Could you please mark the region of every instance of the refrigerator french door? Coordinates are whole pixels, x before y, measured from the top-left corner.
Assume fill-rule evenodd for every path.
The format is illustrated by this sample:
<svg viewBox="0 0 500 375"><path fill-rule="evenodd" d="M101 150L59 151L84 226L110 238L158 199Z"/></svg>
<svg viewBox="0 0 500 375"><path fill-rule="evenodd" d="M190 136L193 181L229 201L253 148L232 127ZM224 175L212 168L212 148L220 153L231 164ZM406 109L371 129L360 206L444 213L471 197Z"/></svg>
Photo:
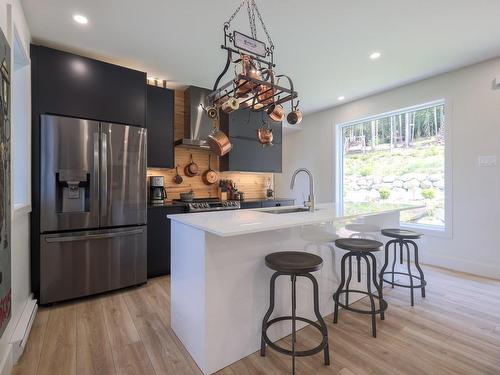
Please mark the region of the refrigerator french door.
<svg viewBox="0 0 500 375"><path fill-rule="evenodd" d="M146 167L146 130L137 127L42 114L41 123L41 176L40 205L41 209L40 276L40 303L45 304L93 294L146 282Z"/></svg>

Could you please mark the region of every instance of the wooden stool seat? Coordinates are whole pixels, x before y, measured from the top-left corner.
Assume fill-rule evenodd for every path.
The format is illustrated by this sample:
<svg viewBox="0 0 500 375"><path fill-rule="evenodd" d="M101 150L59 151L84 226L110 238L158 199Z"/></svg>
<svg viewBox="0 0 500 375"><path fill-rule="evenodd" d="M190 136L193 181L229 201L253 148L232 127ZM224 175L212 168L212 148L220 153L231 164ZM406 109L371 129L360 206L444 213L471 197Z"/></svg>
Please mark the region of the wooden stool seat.
<svg viewBox="0 0 500 375"><path fill-rule="evenodd" d="M267 267L279 272L299 274L313 272L321 269L323 261L322 258L314 254L297 251L287 251L283 252L278 252L270 254L265 257L265 263Z"/></svg>
<svg viewBox="0 0 500 375"><path fill-rule="evenodd" d="M402 229L398 229L394 228L396 229L382 229L381 231L382 235L386 236L387 237L399 239L416 239L421 238L422 234L410 230Z"/></svg>

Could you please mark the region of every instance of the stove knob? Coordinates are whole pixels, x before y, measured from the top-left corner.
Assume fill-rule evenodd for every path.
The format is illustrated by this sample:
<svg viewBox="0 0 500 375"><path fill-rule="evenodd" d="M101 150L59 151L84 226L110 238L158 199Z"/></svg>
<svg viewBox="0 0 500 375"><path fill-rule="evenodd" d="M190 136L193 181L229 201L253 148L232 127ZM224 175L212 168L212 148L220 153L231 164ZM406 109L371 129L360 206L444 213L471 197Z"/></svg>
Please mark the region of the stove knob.
<svg viewBox="0 0 500 375"><path fill-rule="evenodd" d="M198 209L198 204L197 203L193 203L192 206L192 207L196 209L197 207Z"/></svg>
<svg viewBox="0 0 500 375"><path fill-rule="evenodd" d="M204 203L203 207L204 205L204 208L210 208L209 203Z"/></svg>

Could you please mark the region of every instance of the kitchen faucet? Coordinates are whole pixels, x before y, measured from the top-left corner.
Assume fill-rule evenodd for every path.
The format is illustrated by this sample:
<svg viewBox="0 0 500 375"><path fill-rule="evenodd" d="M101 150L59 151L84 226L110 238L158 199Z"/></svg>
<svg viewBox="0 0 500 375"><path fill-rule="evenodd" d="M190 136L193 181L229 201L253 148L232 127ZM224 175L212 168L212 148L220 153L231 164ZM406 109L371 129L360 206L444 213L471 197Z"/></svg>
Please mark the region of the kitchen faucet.
<svg viewBox="0 0 500 375"><path fill-rule="evenodd" d="M290 189L292 189L293 190L295 182L296 176L301 172L303 172L307 174L309 178L309 200L304 202L304 206L308 208L310 212L314 212L315 208L314 187L314 181L312 173L307 169L305 168L298 168L293 174L290 185Z"/></svg>

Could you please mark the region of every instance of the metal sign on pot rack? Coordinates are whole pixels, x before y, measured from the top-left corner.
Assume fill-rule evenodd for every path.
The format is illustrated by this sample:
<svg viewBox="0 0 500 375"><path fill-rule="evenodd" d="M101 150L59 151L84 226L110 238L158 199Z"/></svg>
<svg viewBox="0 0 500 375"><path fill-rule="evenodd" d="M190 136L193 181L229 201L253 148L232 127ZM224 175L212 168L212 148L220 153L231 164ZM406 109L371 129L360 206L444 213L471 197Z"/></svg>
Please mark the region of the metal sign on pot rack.
<svg viewBox="0 0 500 375"><path fill-rule="evenodd" d="M298 112L297 105L293 106L293 100L298 97L290 78L286 76L290 84L290 88L280 86L274 79L274 46L260 13L254 0L243 0L223 27L224 43L221 48L227 51L226 64L214 83L213 90L207 97L207 107L220 107L230 100L237 99L239 106L231 105L233 111L242 108L249 108L254 111L265 111L272 106L278 106L291 100L292 112ZM251 32L251 36L230 29L232 21L239 12L246 5ZM242 74L235 73L235 77L228 82L219 87L220 82L228 71L231 64L241 64L243 68ZM266 35L269 45L257 39L256 17ZM234 54L238 57L233 59Z"/></svg>

